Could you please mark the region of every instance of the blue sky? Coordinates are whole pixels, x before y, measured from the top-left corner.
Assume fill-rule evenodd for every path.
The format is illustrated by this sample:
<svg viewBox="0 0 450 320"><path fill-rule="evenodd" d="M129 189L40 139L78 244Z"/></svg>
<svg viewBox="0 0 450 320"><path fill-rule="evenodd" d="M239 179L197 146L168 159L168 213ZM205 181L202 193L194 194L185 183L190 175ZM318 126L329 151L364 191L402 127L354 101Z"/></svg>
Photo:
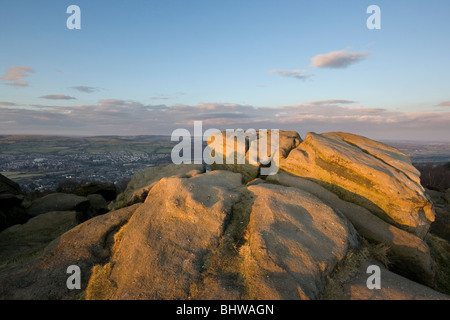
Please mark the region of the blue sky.
<svg viewBox="0 0 450 320"><path fill-rule="evenodd" d="M307 131L347 131L378 139L407 139L450 140L450 55L450 36L449 1L375 1L299 1L234 0L122 1L46 1L3 0L0 5L0 134L29 134L33 133L79 135L116 134L126 135L145 134L170 134L174 128L191 128L194 120L203 120L205 127L226 128L274 128L296 130L303 134ZM73 3L81 8L81 30L68 30L66 8ZM381 30L368 30L366 8L373 3L381 8Z"/></svg>

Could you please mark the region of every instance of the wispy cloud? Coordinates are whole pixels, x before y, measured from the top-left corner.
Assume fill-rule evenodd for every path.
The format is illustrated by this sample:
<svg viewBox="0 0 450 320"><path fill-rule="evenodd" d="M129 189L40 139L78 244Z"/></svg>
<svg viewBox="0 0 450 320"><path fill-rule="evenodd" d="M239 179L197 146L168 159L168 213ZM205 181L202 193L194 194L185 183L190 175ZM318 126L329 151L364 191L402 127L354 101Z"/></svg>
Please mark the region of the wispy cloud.
<svg viewBox="0 0 450 320"><path fill-rule="evenodd" d="M304 81L312 76L313 75L307 75L307 70L294 70L290 71L284 70L270 70L269 73L272 74L278 74L284 77L288 77L297 79L303 81Z"/></svg>
<svg viewBox="0 0 450 320"><path fill-rule="evenodd" d="M450 107L450 101L447 101L443 102L437 105L439 107Z"/></svg>
<svg viewBox="0 0 450 320"><path fill-rule="evenodd" d="M305 104L321 106L319 105L335 105L348 104L352 104L357 102L349 100L330 99L329 100L325 100L315 101L306 102Z"/></svg>
<svg viewBox="0 0 450 320"><path fill-rule="evenodd" d="M8 107L13 106L17 106L17 104L15 103L4 101L0 101L0 106L4 106Z"/></svg>
<svg viewBox="0 0 450 320"><path fill-rule="evenodd" d="M100 89L95 87L85 86L73 86L75 87L70 87L70 89L73 89L83 93L91 93L99 91Z"/></svg>
<svg viewBox="0 0 450 320"><path fill-rule="evenodd" d="M216 128L221 130L241 128L295 130L304 136L308 131L320 132L339 131L351 132L375 139L448 140L450 136L450 112L437 111L423 112L409 112L393 111L380 108L367 108L349 99L333 99L307 102L299 104L275 107L259 107L248 105L225 103L200 103L192 106L183 104L169 105L147 105L133 100L104 99L93 105L80 105L75 107L42 105L22 107L6 106L2 108L0 120L0 133L35 133L105 135L169 134L177 128L185 128L192 131L193 121L203 120L203 129Z"/></svg>
<svg viewBox="0 0 450 320"><path fill-rule="evenodd" d="M351 53L346 50L339 50L341 51L336 51L325 54L318 54L312 58L311 66L319 68L346 68L353 64L361 61L365 59L370 56L370 52Z"/></svg>
<svg viewBox="0 0 450 320"><path fill-rule="evenodd" d="M29 85L28 82L23 80L23 79L27 77L29 73L34 73L34 69L30 67L18 66L10 66L7 70L5 75L1 78L1 80L6 81L8 85L15 86L24 87Z"/></svg>
<svg viewBox="0 0 450 320"><path fill-rule="evenodd" d="M74 100L77 98L61 94L55 94L53 95L49 95L41 96L40 98L44 99L53 100Z"/></svg>
<svg viewBox="0 0 450 320"><path fill-rule="evenodd" d="M167 100L176 99L180 98L180 97L185 95L185 93L183 92L175 92L177 93L167 94L157 94L149 98L152 100Z"/></svg>
<svg viewBox="0 0 450 320"><path fill-rule="evenodd" d="M171 98L168 96L154 96L149 99L153 100L168 100Z"/></svg>

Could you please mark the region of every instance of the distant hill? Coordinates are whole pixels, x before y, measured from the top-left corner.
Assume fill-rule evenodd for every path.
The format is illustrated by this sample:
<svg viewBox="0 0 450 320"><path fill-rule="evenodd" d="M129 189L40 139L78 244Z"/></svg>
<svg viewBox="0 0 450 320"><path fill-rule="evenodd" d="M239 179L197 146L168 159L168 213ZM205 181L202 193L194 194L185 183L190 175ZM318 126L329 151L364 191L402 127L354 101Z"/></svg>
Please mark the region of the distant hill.
<svg viewBox="0 0 450 320"><path fill-rule="evenodd" d="M450 161L450 142L436 142L432 141L428 142L420 141L397 141L393 140L391 141L380 141L396 148L409 156L414 164L433 163L440 164L444 164Z"/></svg>

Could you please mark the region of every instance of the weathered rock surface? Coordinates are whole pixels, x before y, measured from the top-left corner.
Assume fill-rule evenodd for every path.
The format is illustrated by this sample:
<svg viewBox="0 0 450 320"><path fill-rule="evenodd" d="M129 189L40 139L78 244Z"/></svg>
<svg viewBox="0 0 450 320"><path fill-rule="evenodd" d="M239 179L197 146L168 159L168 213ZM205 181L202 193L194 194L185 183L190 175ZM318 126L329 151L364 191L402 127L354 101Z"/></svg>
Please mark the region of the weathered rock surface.
<svg viewBox="0 0 450 320"><path fill-rule="evenodd" d="M281 162L281 169L298 176L310 178L323 184L345 200L356 203L366 208L384 220L423 238L434 220L434 210L422 187L419 183L418 173L405 155L393 148L366 138L344 133L337 132L322 134L308 133L304 140L296 149L292 150L287 158Z"/></svg>
<svg viewBox="0 0 450 320"><path fill-rule="evenodd" d="M205 171L203 165L196 165L182 164L180 165L170 165L163 167L151 167L135 173L127 186L126 190L118 196L116 201L112 204L111 208L116 209L134 204L135 203L144 202L147 195L154 183L159 181L161 178L173 176L186 177L190 177Z"/></svg>
<svg viewBox="0 0 450 320"><path fill-rule="evenodd" d="M266 184L261 184L248 187L249 191L255 194L255 198L252 208L248 230L249 251L244 256L245 269L251 270L247 276L247 282L255 292L255 299L316 299L325 286L326 276L330 274L337 262L341 260L345 255L349 246L355 247L357 243L356 233L353 228L344 217L339 216L334 210L309 193L298 189Z"/></svg>
<svg viewBox="0 0 450 320"><path fill-rule="evenodd" d="M239 174L223 171L206 173L190 179L174 177L161 179L150 191L144 204L140 206L127 225L119 248L112 258L111 280L117 285L117 289L111 298L118 299L188 299L191 294L191 286L199 282L203 263L203 259L206 254L217 247L233 205L239 198L238 194L230 190L241 183L242 178Z"/></svg>
<svg viewBox="0 0 450 320"><path fill-rule="evenodd" d="M51 242L46 248L43 254L37 258L23 264L19 264L0 271L0 299L75 299L81 291L67 289L66 282L68 277L67 268L72 265L80 266L81 274L82 289L86 288L93 266L108 259L110 255L111 247L114 243L113 236L129 219L139 205L136 205L96 217L78 225ZM43 215L34 219L43 219ZM56 216L58 213L51 214Z"/></svg>
<svg viewBox="0 0 450 320"><path fill-rule="evenodd" d="M53 211L70 211L85 212L89 207L90 203L88 198L79 196L72 194L58 193L54 193L37 199L33 201L28 209L28 214L32 216L37 216L37 215Z"/></svg>
<svg viewBox="0 0 450 320"><path fill-rule="evenodd" d="M344 285L345 299L352 300L450 300L450 296L443 294L432 289L407 279L388 270L381 264L376 262L375 262L367 262L362 264L357 274L354 278ZM381 288L370 290L367 286L367 281L369 274L366 273L368 265L376 265L380 267Z"/></svg>
<svg viewBox="0 0 450 320"><path fill-rule="evenodd" d="M347 202L341 199L336 195L318 184L303 178L287 175L289 174L278 174L266 178L267 182L298 188L312 194L328 205L348 218L359 234L367 239L377 243L384 243L390 248L389 257L397 271L397 272L415 280L429 285L433 285L434 272L433 263L428 245L420 238L403 230L389 224L372 214L367 209L353 203Z"/></svg>

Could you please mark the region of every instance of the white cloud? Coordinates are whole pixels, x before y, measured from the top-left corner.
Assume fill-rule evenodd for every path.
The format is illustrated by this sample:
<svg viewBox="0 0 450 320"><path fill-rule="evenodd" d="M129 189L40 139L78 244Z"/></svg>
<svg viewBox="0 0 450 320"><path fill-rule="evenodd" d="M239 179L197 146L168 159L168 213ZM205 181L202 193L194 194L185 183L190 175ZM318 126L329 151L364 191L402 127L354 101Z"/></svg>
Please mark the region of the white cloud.
<svg viewBox="0 0 450 320"><path fill-rule="evenodd" d="M324 54L318 54L312 58L311 66L321 68L346 68L351 65L355 63L359 62L365 59L370 56L370 52L351 53L346 50L340 50L342 51L337 51Z"/></svg>

